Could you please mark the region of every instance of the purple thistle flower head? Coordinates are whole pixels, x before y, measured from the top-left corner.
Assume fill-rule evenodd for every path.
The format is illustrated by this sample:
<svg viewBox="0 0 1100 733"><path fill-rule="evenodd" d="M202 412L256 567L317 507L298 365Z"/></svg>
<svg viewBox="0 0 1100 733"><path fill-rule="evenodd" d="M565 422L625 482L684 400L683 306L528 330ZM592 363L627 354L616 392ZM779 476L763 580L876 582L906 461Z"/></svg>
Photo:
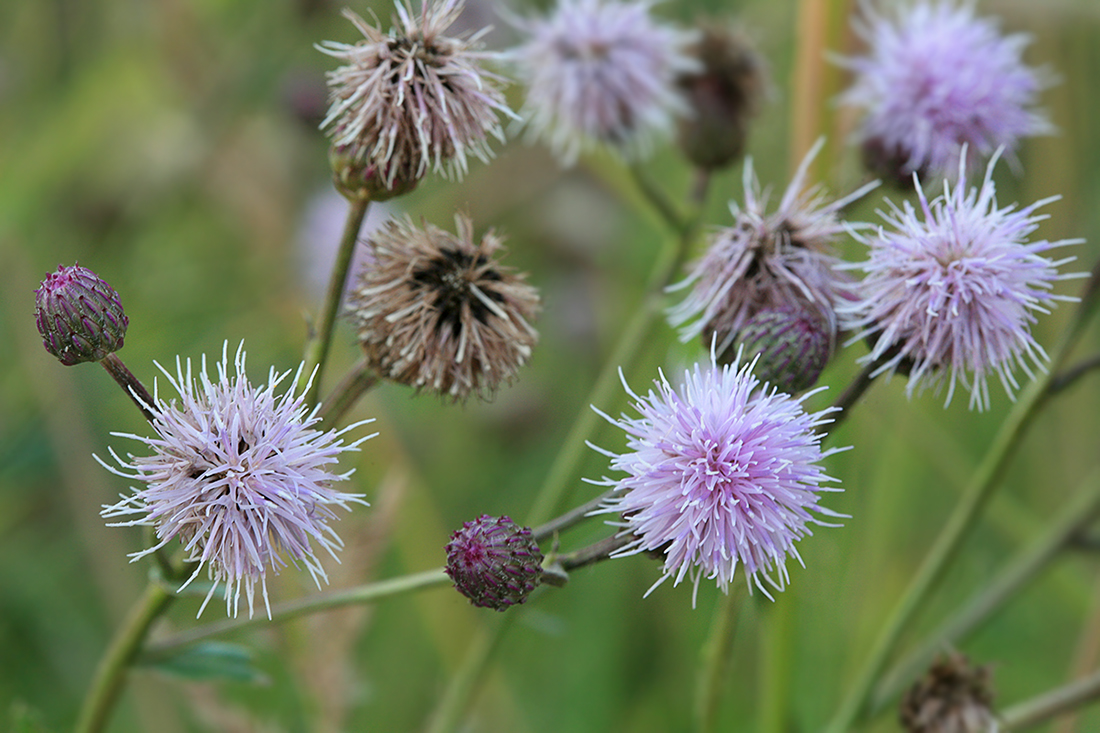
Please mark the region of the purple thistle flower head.
<svg viewBox="0 0 1100 733"><path fill-rule="evenodd" d="M707 250L687 278L669 288L670 292L691 288L682 302L668 311L669 321L674 326L681 326L681 340L685 342L702 335L705 342L715 338L718 355L725 355L749 319L762 310L817 310L827 323L830 342L836 337L835 307L853 296L851 279L835 268L841 263L831 252L832 242L846 230L866 226L858 223L844 223L838 215L842 208L879 185L871 182L845 197L829 202L818 187L805 188L807 169L825 141L819 140L804 158L773 215L766 214L768 192L762 192L753 171L752 160L747 158L743 174L745 206L729 203L735 224L713 233Z"/></svg>
<svg viewBox="0 0 1100 733"><path fill-rule="evenodd" d="M820 428L833 410L809 414L801 403L818 389L796 398L763 384L752 374L753 363L718 365L712 362L685 372L683 386L674 389L662 374L649 394L640 398L625 384L640 418L605 418L628 433L628 452L618 455L593 447L611 458L611 469L626 472L626 477L600 482L616 489L598 512L621 514L623 533L633 538L617 555L657 551L665 556L663 576L650 590L671 577L676 585L689 576L697 587L703 574L725 592L742 564L751 592L753 584L771 598L762 580L781 591L789 580L784 560L791 555L803 564L794 542L810 532L810 524L831 526L814 515L841 517L819 504L822 492L839 490L825 485L836 480L824 474L820 460L842 449L822 450Z"/></svg>
<svg viewBox="0 0 1100 733"><path fill-rule="evenodd" d="M330 485L347 479L354 472L335 473L330 469L342 453L354 450L373 434L345 445L342 436L367 421L326 433L313 428L321 419L304 405L304 391L297 393L301 372L300 366L286 392L280 397L274 392L289 374L270 371L266 386L251 386L245 374L243 343L235 355L232 374L225 345L215 380L208 375L205 356L196 380L189 359L184 369L178 358L175 376L157 365L180 396L167 402L154 393L155 437L113 433L145 444L154 454L123 459L110 450L119 468L99 462L113 473L146 484L101 513L108 518L137 516L110 526L154 525L158 544L133 555L134 561L157 550L179 536L188 561L199 565L183 587L191 583L205 566L213 584L200 609L200 615L219 584L224 582L227 613L237 616L242 587L252 616L254 592L258 584L269 616L266 577L268 570L276 572L287 564L281 555L289 555L291 563L303 565L318 585L327 577L314 551L313 542L334 557L342 542L328 524L337 517L332 507L348 508L349 503L365 504L360 495L338 492Z"/></svg>
<svg viewBox="0 0 1100 733"><path fill-rule="evenodd" d="M999 155L992 157L980 188L965 186L965 150L960 156L957 183L944 182L944 193L929 202L917 179L919 211L906 201L901 207L889 202L890 212L881 214L891 230L880 228L873 237L857 236L870 247L869 260L856 266L866 274L860 287L861 299L840 311L856 334L853 340L869 336L875 345L861 362L883 361L875 374L908 370L908 395L916 389L948 383L947 404L951 399L958 381L971 392L970 408L984 409L989 403L987 377L996 373L1010 398L1019 386L1013 373L1016 366L1032 377L1031 365L1041 369L1048 356L1029 332L1037 311L1043 313L1058 300L1076 300L1049 292L1054 282L1083 275L1058 273L1057 268L1076 259L1072 257L1053 261L1044 252L1084 240L1027 241L1046 215L1035 215L1037 209L1061 197L1049 197L1017 210L1016 206L998 207L992 173Z"/></svg>
<svg viewBox="0 0 1100 733"><path fill-rule="evenodd" d="M865 20L856 23L856 30L870 45L868 55L840 61L855 73L854 85L842 95L841 102L866 110L859 136L870 164L879 173L906 183L914 171L924 178L944 178L954 175L961 148L968 146L971 166L1003 146L1011 156L1020 137L1050 133L1051 127L1044 115L1033 109L1040 91L1050 83L1043 73L1024 64L1021 54L1029 39L1021 34L1002 36L995 20L975 17L973 5L952 0L910 0L889 17L864 4Z"/></svg>
<svg viewBox="0 0 1100 733"><path fill-rule="evenodd" d="M673 115L687 109L675 86L678 74L699 68L686 49L695 35L662 25L648 13L653 2L619 2L615 0L560 0L551 16L517 21L531 38L510 53L529 90L522 114L533 136L545 141L566 166L574 163L581 152L601 143L610 145L635 156L647 152L654 138L670 131Z"/></svg>
<svg viewBox="0 0 1100 733"><path fill-rule="evenodd" d="M445 570L459 591L470 600L473 605L503 611L512 606L524 603L538 585L542 575L542 554L528 527L518 526L509 516L497 517L482 515L476 520L464 523L463 527L453 533L450 541L445 548L448 558Z"/></svg>
<svg viewBox="0 0 1100 733"><path fill-rule="evenodd" d="M415 14L408 0L396 0L398 27L386 35L349 10L343 13L366 38L355 44L324 42L316 48L346 64L327 74L331 107L321 126L329 132L342 163L338 178L351 166L358 171L358 184L372 189L377 198L409 191L430 169L449 175L465 173L468 154L485 161L492 157L486 135L504 139L497 114L514 117L499 89L504 79L483 69L480 62L497 54L478 50L483 31L463 40L443 35L463 11L463 0L422 0L420 14Z"/></svg>

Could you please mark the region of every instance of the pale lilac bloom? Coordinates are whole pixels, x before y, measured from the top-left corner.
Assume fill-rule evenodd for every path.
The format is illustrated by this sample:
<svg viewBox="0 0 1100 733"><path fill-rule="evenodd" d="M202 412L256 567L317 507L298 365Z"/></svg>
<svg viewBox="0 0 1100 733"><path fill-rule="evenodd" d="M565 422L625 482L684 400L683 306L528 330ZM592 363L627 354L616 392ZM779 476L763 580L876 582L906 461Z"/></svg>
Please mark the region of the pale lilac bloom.
<svg viewBox="0 0 1100 733"><path fill-rule="evenodd" d="M789 555L803 563L794 542L810 533L810 525L834 526L814 516L837 517L843 516L819 505L822 492L841 490L824 485L836 480L825 474L820 460L843 449L822 450L820 427L831 421L832 408L810 414L801 403L818 389L796 398L761 383L752 373L753 363L718 366L712 360L685 371L682 387L673 388L662 373L647 396L638 396L623 382L640 417L614 419L599 413L628 434L628 453L616 454L593 447L611 458L611 469L627 473L626 477L598 482L616 489L597 513L621 513L622 533L633 538L616 556L658 551L664 556L663 575L649 592L671 577L676 585L689 576L697 588L702 575L714 580L725 593L741 564L751 591L754 585L771 598L762 581L781 591L790 579L784 562Z"/></svg>
<svg viewBox="0 0 1100 733"><path fill-rule="evenodd" d="M774 213L767 215L768 191L761 192L750 157L743 169L744 207L732 200L729 205L735 223L712 233L707 251L684 280L668 288L669 293L691 288L682 302L668 310L669 322L679 328L682 342L702 335L706 342L716 337L716 350L721 355L728 350L747 321L762 310L816 309L829 326L830 340L836 339L835 306L853 296L851 279L835 268L841 263L832 253L832 243L849 229L866 226L858 223L846 224L839 215L843 208L877 186L877 181L865 185L848 195L830 202L818 185L805 189L808 167L825 142L820 139L805 156Z"/></svg>
<svg viewBox="0 0 1100 733"><path fill-rule="evenodd" d="M951 401L957 382L971 392L970 406L984 409L989 403L987 376L996 374L1011 399L1019 386L1013 372L1017 367L1033 378L1032 366L1042 369L1048 357L1031 333L1030 325L1055 302L1076 300L1050 292L1054 282L1084 275L1059 273L1057 268L1074 260L1073 256L1053 261L1043 253L1058 247L1081 243L1081 239L1027 241L1046 215L1035 215L1037 209L1060 198L1054 195L1022 208L998 206L992 174L1000 153L993 155L980 188L964 185L966 153L961 151L955 185L945 181L943 194L930 201L916 179L919 210L906 201L900 207L888 201L889 213L879 212L890 230L880 227L874 236L856 236L870 247L869 259L856 267L867 274L861 285L861 300L842 311L858 339L869 337L876 343L861 362L883 361L874 374L907 370L909 397L919 388L948 384L946 403Z"/></svg>
<svg viewBox="0 0 1100 733"><path fill-rule="evenodd" d="M337 518L333 508L349 509L348 503L363 503L361 495L339 492L330 485L348 479L354 470L336 474L332 469L340 454L357 449L370 435L346 444L342 436L370 420L338 430L318 431L317 409L308 410L303 397L311 382L297 392L303 368L299 367L282 396L274 392L290 373L270 370L266 386L251 386L245 374L244 344L236 352L231 373L226 345L214 379L209 378L205 355L196 379L189 358L185 368L177 357L175 376L157 364L180 398L164 401L154 388L155 438L118 432L112 434L143 442L154 454L123 459L110 449L120 469L99 461L115 474L146 484L101 513L108 518L137 516L110 526L154 525L158 543L131 556L136 561L180 537L187 561L198 565L180 590L190 584L205 567L212 584L200 609L200 614L221 582L229 615L237 615L242 587L252 616L254 594L257 584L270 617L266 575L288 565L281 554L308 571L318 586L327 577L314 551L314 543L332 556L343 544L328 523Z"/></svg>
<svg viewBox="0 0 1100 733"><path fill-rule="evenodd" d="M510 53L528 90L522 114L533 136L545 142L565 165L573 165L580 153L599 143L611 145L628 154L637 155L647 152L654 138L669 133L674 115L687 109L676 88L677 75L699 68L686 49L695 35L661 24L650 15L651 2L617 2L613 0L560 0L550 16L515 21L530 39Z"/></svg>
<svg viewBox="0 0 1100 733"><path fill-rule="evenodd" d="M855 23L856 32L869 44L868 55L839 61L855 73L854 85L840 97L843 103L864 109L866 114L858 134L865 150L881 169L890 169L903 180L916 171L924 179L949 177L955 173L961 147L968 146L971 166L1003 146L1011 157L1021 137L1050 133L1052 129L1045 116L1034 108L1040 91L1050 84L1046 74L1023 63L1022 53L1029 40L1024 34L1001 35L996 20L976 17L972 2L912 0L899 5L894 13L880 13L864 2L864 19Z"/></svg>

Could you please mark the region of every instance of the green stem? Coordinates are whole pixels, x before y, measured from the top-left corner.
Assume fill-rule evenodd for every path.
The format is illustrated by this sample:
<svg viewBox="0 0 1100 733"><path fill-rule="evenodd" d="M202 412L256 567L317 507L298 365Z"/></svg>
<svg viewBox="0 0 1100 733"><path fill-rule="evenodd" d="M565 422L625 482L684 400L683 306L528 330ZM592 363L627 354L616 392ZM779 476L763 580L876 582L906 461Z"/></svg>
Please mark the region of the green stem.
<svg viewBox="0 0 1100 733"><path fill-rule="evenodd" d="M117 355L113 353L108 355L99 362L126 393L142 413L148 422L154 423L155 417L151 410L155 407L155 402L152 396L142 383L132 374Z"/></svg>
<svg viewBox="0 0 1100 733"><path fill-rule="evenodd" d="M701 664L697 680L694 710L694 730L700 733L711 733L715 729L723 685L730 663L738 610L740 605L740 594L736 589L724 594L715 608L710 631L701 651Z"/></svg>
<svg viewBox="0 0 1100 733"><path fill-rule="evenodd" d="M1100 470L1091 474L1042 535L1021 552L964 606L927 638L918 649L907 656L885 675L875 689L870 705L871 714L890 704L931 662L936 655L964 638L1001 608L1052 562L1074 537L1094 519L1100 507Z"/></svg>
<svg viewBox="0 0 1100 733"><path fill-rule="evenodd" d="M689 218L684 216L663 190L649 176L643 168L638 165L631 165L629 169L636 186L670 228L679 234L683 234L689 226Z"/></svg>
<svg viewBox="0 0 1100 733"><path fill-rule="evenodd" d="M192 643L253 626L284 622L313 613L353 605L360 605L432 587L451 583L450 579L441 568L385 580L344 590L321 593L294 601L273 606L270 619L264 616L242 619L231 619L197 627L162 640L147 647L143 656L159 656Z"/></svg>
<svg viewBox="0 0 1100 733"><path fill-rule="evenodd" d="M763 733L784 733L789 730L792 649L795 630L793 595L785 594L767 609L761 661L761 709L759 730Z"/></svg>
<svg viewBox="0 0 1100 733"><path fill-rule="evenodd" d="M548 522L532 529L532 536L536 541L548 538L555 534L571 527L586 518L590 512L598 508L617 490L613 488L604 493Z"/></svg>
<svg viewBox="0 0 1100 733"><path fill-rule="evenodd" d="M473 696L483 676L484 672L504 637L505 633L518 614L513 612L505 614L496 624L488 628L482 627L474 640L467 649L465 656L460 667L452 678L440 703L433 714L426 729L427 733L449 733L459 727L466 710L473 701Z"/></svg>
<svg viewBox="0 0 1100 733"><path fill-rule="evenodd" d="M874 381L872 374L882 363L878 360L874 360L865 365L832 406L839 410L832 413L832 422L823 427L827 435L831 434L845 421L852 407L865 393Z"/></svg>
<svg viewBox="0 0 1100 733"><path fill-rule="evenodd" d="M1003 731L1018 731L1041 724L1093 701L1100 697L1100 670L1091 675L1006 709L1001 715Z"/></svg>
<svg viewBox="0 0 1100 733"><path fill-rule="evenodd" d="M79 733L97 733L104 730L112 711L124 685L126 673L141 647L152 624L167 608L175 596L157 581L149 584L121 626L98 664L92 683L82 705L74 732Z"/></svg>
<svg viewBox="0 0 1100 733"><path fill-rule="evenodd" d="M997 434L936 540L879 634L854 684L827 729L828 733L849 733L866 711L868 697L907 625L935 587L951 563L992 493L1031 422L1045 403L1054 370L1060 366L1084 327L1085 315L1091 311L1092 298L1086 298L1073 323L1054 352L1050 370L1043 373L1022 393Z"/></svg>
<svg viewBox="0 0 1100 733"><path fill-rule="evenodd" d="M1052 380L1048 391L1052 395L1062 392L1070 387L1083 377L1093 370L1100 369L1100 353L1086 359L1058 374Z"/></svg>
<svg viewBox="0 0 1100 733"><path fill-rule="evenodd" d="M361 226L369 206L369 200L361 199L349 200L349 209L337 255L319 321L311 332L306 345L304 358L306 365L305 374L313 376L313 381L307 396L307 404L311 406L316 405L320 398L322 377L330 346L336 318L345 288L347 277Z"/></svg>
<svg viewBox="0 0 1100 733"><path fill-rule="evenodd" d="M378 383L378 378L370 366L368 361L364 358L359 361L345 376L324 401L318 414L324 423L334 425L352 408L361 397Z"/></svg>

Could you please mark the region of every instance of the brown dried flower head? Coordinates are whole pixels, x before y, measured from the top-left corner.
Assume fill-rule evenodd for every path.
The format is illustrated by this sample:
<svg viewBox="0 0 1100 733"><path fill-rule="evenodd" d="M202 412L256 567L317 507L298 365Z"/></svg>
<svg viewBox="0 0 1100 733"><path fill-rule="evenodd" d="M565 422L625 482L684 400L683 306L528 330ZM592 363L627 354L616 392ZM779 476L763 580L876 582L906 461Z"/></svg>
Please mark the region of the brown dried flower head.
<svg viewBox="0 0 1100 733"><path fill-rule="evenodd" d="M485 161L492 157L486 135L504 138L496 113L514 117L500 90L503 78L483 69L480 62L496 54L479 50L482 31L467 38L454 38L443 35L463 11L463 0L423 0L418 16L406 0L397 0L395 28L385 34L348 9L343 13L366 37L355 45L326 41L316 48L346 64L328 73L330 108L322 124L345 163L369 173L374 187L373 196L377 201L411 189L431 169L448 175L465 173L468 154Z"/></svg>
<svg viewBox="0 0 1100 733"><path fill-rule="evenodd" d="M432 391L459 401L474 393L485 399L503 382L511 380L529 356L538 336L530 322L540 307L537 291L520 276L499 265L493 258L503 241L491 231L475 244L471 219L461 214L456 216L457 236L434 226L416 227L408 216L390 222L370 240L373 256L372 266L364 270L349 296L348 315L358 330L359 341L374 369L382 377L420 389Z"/></svg>
<svg viewBox="0 0 1100 733"><path fill-rule="evenodd" d="M954 652L941 656L923 677L910 689L902 701L899 714L903 728L910 733L997 733L998 722L991 708L994 697L990 669L986 666L972 666L964 655Z"/></svg>

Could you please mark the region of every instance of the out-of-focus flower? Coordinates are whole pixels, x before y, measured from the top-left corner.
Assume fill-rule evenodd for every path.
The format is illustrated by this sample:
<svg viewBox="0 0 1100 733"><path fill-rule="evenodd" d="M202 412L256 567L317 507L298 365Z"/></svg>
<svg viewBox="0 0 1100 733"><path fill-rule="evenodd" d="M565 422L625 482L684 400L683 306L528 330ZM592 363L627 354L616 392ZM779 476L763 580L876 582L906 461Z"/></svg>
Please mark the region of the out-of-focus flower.
<svg viewBox="0 0 1100 733"><path fill-rule="evenodd" d="M680 74L676 81L690 107L690 113L680 118L678 132L679 147L693 164L708 170L720 169L730 165L743 155L752 118L757 115L767 87L766 66L745 35L730 28L712 24L702 24L700 39L691 48L691 55L698 59L701 68Z"/></svg>
<svg viewBox="0 0 1100 733"><path fill-rule="evenodd" d="M332 138L342 192L361 185L376 201L411 190L429 169L447 174L462 174L466 171L468 154L485 161L491 156L487 134L504 140L497 114L512 115L499 88L504 79L483 69L480 62L496 54L479 50L481 32L463 40L443 35L462 12L463 0L423 0L418 16L404 0L396 1L399 26L386 35L349 10L344 13L366 38L355 44L324 42L318 49L346 64L327 74L331 107L322 125Z"/></svg>
<svg viewBox="0 0 1100 733"><path fill-rule="evenodd" d="M63 364L69 366L85 362L96 362L122 348L128 324L118 293L107 283L90 270L79 265L59 266L55 273L48 273L35 293L37 329L43 338L43 346Z"/></svg>
<svg viewBox="0 0 1100 733"><path fill-rule="evenodd" d="M542 554L528 527L519 527L508 516L498 517L483 515L476 520L464 523L462 528L454 532L446 548L447 558L446 572L454 582L456 588L476 606L503 611L513 605L522 604L538 585L542 574Z"/></svg>
<svg viewBox="0 0 1100 733"><path fill-rule="evenodd" d="M991 708L994 698L990 669L985 666L973 666L964 655L954 652L939 658L923 678L917 681L902 700L899 712L900 721L904 729L910 733L998 733L999 723Z"/></svg>
<svg viewBox="0 0 1100 733"><path fill-rule="evenodd" d="M358 340L373 368L384 378L463 401L471 392L487 397L503 382L510 380L529 357L538 335L530 323L540 306L537 291L492 258L503 242L491 231L475 244L471 219L461 214L456 216L457 236L428 224L419 230L408 216L392 220L369 240L374 256L372 266L364 270L348 298L348 316L358 330Z"/></svg>
<svg viewBox="0 0 1100 733"><path fill-rule="evenodd" d="M551 16L517 21L530 39L510 53L528 90L522 113L533 135L547 143L564 164L573 164L581 152L598 143L611 145L630 155L646 153L654 138L670 130L673 114L686 111L674 85L678 74L698 67L685 51L693 35L658 23L650 14L651 2L618 2L614 0L560 0Z"/></svg>
<svg viewBox="0 0 1100 733"><path fill-rule="evenodd" d="M923 387L948 382L947 403L951 400L958 381L971 392L970 406L984 409L989 403L987 376L996 374L1011 398L1019 386L1013 373L1016 366L1032 377L1031 365L1041 369L1048 356L1029 332L1037 311L1044 313L1057 301L1075 299L1050 292L1053 282L1082 275L1060 274L1056 268L1073 261L1073 257L1053 261L1042 253L1084 240L1027 241L1045 217L1034 212L1060 197L1049 197L1022 208L998 206L992 174L998 155L990 161L981 188L965 186L965 151L960 155L957 183L944 183L944 193L930 201L917 181L919 210L906 201L901 207L889 202L891 212L882 214L891 231L880 228L873 237L857 236L870 247L869 260L857 266L867 274L860 287L861 299L839 310L859 338L868 337L874 340L873 350L860 361L882 361L875 373L907 371L909 395Z"/></svg>
<svg viewBox="0 0 1100 733"><path fill-rule="evenodd" d="M865 4L865 19L856 23L856 29L869 45L868 55L839 61L855 73L854 85L840 97L843 103L866 110L859 136L869 165L877 174L909 185L913 172L925 180L954 176L962 147L968 146L971 167L1003 146L1011 155L1021 137L1050 133L1052 128L1043 114L1033 109L1040 91L1049 84L1045 74L1024 64L1021 54L1029 39L1021 34L1002 36L995 20L975 17L973 4L950 0L908 0L890 15L880 14Z"/></svg>
<svg viewBox="0 0 1100 733"><path fill-rule="evenodd" d="M819 465L822 459L841 449L821 450L819 427L828 422L831 409L809 415L803 408L803 400L775 390L764 391L749 362L719 366L712 362L685 372L682 388L674 389L662 375L648 395L640 397L628 389L640 418L605 418L628 433L628 453L608 453L612 469L627 473L626 477L599 482L616 488L599 512L621 514L622 533L633 538L617 555L656 551L664 555L664 573L654 587L671 577L675 585L690 576L696 587L704 574L726 592L738 565L743 565L747 580L771 597L762 580L781 591L789 580L785 562L789 555L803 563L793 543L810 532L809 524L828 525L810 512L827 517L841 516L819 505L822 492L841 490L824 486L833 481Z"/></svg>
<svg viewBox="0 0 1100 733"><path fill-rule="evenodd" d="M749 319L762 310L818 310L829 326L829 340L836 339L835 307L852 297L852 283L846 275L835 268L840 263L831 253L831 243L848 228L859 228L862 224L846 224L837 216L842 208L877 186L875 181L840 199L828 203L817 186L804 191L807 169L824 142L820 140L807 154L788 187L775 213L766 216L767 193L762 194L749 159L744 168L745 208L730 202L734 225L713 233L707 250L686 279L668 289L672 292L691 287L683 301L668 312L672 326L683 326L680 337L685 342L701 334L707 344L714 339L719 356L725 354Z"/></svg>
<svg viewBox="0 0 1100 733"><path fill-rule="evenodd" d="M762 380L788 393L801 392L813 386L831 357L835 345L832 338L832 328L816 308L801 309L787 308L761 310L749 319L738 335L734 348L748 359L756 358L754 373Z"/></svg>
<svg viewBox="0 0 1100 733"><path fill-rule="evenodd" d="M204 568L214 582L199 611L200 615L220 583L224 583L227 612L237 616L242 587L252 616L254 592L258 584L269 615L266 575L287 565L281 554L304 566L318 585L327 577L314 550L314 543L332 555L343 545L329 523L336 518L333 507L348 509L348 503L364 503L358 495L336 491L330 484L347 479L353 471L336 474L330 469L341 454L355 449L371 435L345 445L342 435L364 423L360 422L335 432L313 429L320 419L305 407L303 393L297 393L301 366L280 398L274 392L290 373L270 370L266 386L254 387L246 378L243 344L236 353L231 374L226 345L214 379L209 378L204 355L196 380L189 359L185 369L178 359L175 376L157 365L179 395L179 401L154 398L154 437L114 433L144 443L154 455L123 458L110 451L119 467L99 462L117 475L146 484L102 512L106 519L139 515L111 526L152 525L159 542L153 547L134 554L135 560L159 549L177 537L182 541L187 561L199 565L184 586L192 582Z"/></svg>

